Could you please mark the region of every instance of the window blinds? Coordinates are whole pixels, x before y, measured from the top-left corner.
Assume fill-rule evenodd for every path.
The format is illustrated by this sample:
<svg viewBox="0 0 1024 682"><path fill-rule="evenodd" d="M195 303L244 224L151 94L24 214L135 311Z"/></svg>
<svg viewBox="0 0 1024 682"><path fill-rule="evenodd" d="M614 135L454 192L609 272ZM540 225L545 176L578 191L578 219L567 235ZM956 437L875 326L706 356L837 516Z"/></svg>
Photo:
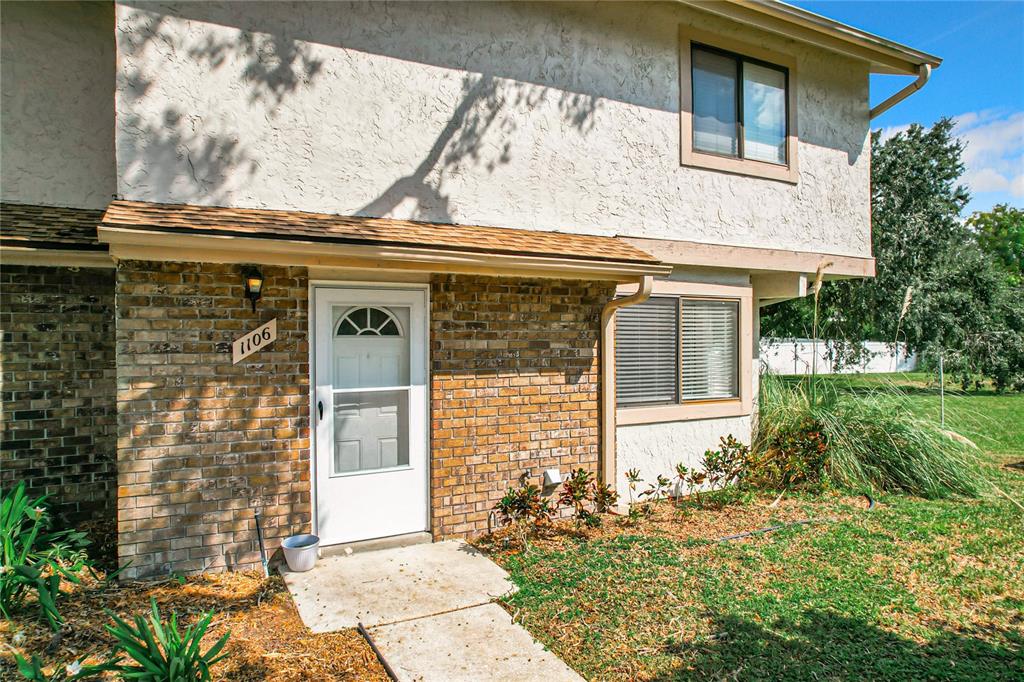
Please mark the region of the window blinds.
<svg viewBox="0 0 1024 682"><path fill-rule="evenodd" d="M734 301L708 300L684 300L682 304L682 351L680 375L683 401L735 397L737 393L737 338L738 304Z"/></svg>
<svg viewBox="0 0 1024 682"><path fill-rule="evenodd" d="M699 400L733 398L738 396L738 326L739 304L733 300L682 299L675 297L652 297L646 302L621 309L616 313L616 385L617 403L621 406L674 403Z"/></svg>
<svg viewBox="0 0 1024 682"><path fill-rule="evenodd" d="M651 298L643 303L623 308L616 313L615 349L617 401L619 405L677 402L678 312L677 308L678 298Z"/></svg>

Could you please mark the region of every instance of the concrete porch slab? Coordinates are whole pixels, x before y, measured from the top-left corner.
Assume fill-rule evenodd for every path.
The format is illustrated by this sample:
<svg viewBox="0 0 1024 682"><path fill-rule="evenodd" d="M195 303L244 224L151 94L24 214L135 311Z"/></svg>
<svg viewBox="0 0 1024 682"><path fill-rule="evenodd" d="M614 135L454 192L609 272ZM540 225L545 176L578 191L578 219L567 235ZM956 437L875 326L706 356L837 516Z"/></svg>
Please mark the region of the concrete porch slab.
<svg viewBox="0 0 1024 682"><path fill-rule="evenodd" d="M510 615L496 604L488 604L423 618L376 627L369 631L384 657L401 680L411 682L503 681L542 680L546 682L581 682L582 678L552 653L548 651L521 626L512 622Z"/></svg>
<svg viewBox="0 0 1024 682"><path fill-rule="evenodd" d="M366 628L434 615L484 604L515 589L506 572L463 541L446 541L321 559L312 571L292 574L282 565L281 572L303 621L314 632L327 632L356 627L361 621Z"/></svg>

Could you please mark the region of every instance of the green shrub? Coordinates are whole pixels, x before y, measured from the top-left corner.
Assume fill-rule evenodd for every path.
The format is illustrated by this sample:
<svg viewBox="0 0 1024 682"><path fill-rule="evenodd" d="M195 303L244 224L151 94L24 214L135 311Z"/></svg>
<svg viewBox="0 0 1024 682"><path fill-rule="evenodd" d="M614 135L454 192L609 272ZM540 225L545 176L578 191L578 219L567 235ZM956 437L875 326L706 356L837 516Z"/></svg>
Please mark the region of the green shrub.
<svg viewBox="0 0 1024 682"><path fill-rule="evenodd" d="M859 492L869 490L907 493L928 498L939 498L954 495L977 496L981 481L980 467L968 446L953 439L936 424L913 414L909 397L893 385L858 393L840 391L828 384L819 387L816 397L811 398L804 382L791 382L769 375L762 377L757 433L752 462L746 474L747 481L763 486L781 487L804 484L824 484Z"/></svg>
<svg viewBox="0 0 1024 682"><path fill-rule="evenodd" d="M554 512L548 500L542 499L541 492L538 487L532 484L525 484L517 488L509 488L505 495L494 507L502 523L509 524L520 537L520 542L525 543L526 535L532 530L549 522Z"/></svg>
<svg viewBox="0 0 1024 682"><path fill-rule="evenodd" d="M213 612L206 613L195 626L187 628L184 633L179 632L176 613L172 613L169 623L165 625L161 619L156 600L151 599L152 610L148 621L138 614L134 618L134 627L113 613L108 611L115 624L105 629L117 640L118 647L136 664L119 665L117 669L123 679L145 682L204 682L211 679L210 670L213 665L224 658L226 654L219 655L231 633L226 633L220 638L204 653L200 652L201 641L212 620Z"/></svg>
<svg viewBox="0 0 1024 682"><path fill-rule="evenodd" d="M28 596L34 593L42 615L54 631L60 628L61 619L57 605L62 578L74 583L80 583L79 573L92 565L84 551L88 542L83 533L76 531L51 531L51 518L44 504L45 496L32 500L27 495L24 482L20 482L15 488L0 493L0 610L7 619L23 607Z"/></svg>

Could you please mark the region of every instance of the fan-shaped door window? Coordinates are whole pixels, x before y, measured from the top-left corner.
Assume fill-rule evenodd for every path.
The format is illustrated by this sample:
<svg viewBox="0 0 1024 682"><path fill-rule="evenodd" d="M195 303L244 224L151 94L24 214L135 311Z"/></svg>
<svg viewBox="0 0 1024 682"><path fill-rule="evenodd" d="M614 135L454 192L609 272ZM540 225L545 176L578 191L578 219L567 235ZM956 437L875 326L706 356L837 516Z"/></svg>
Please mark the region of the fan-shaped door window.
<svg viewBox="0 0 1024 682"><path fill-rule="evenodd" d="M349 311L340 321L337 328L337 336L373 335L378 336L402 336L401 326L398 321L390 311L381 308L371 307L360 307Z"/></svg>

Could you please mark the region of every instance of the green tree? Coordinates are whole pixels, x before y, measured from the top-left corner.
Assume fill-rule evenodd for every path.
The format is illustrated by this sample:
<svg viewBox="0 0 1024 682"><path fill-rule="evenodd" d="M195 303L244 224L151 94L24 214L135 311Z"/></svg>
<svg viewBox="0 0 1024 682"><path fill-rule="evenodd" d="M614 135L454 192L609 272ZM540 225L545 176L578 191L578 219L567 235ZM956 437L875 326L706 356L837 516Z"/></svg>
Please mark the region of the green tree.
<svg viewBox="0 0 1024 682"><path fill-rule="evenodd" d="M968 226L975 234L978 242L986 253L990 254L1002 264L1011 277L1011 284L1017 286L1024 283L1024 210L1012 207L1006 204L999 204L987 212L975 212L967 221Z"/></svg>
<svg viewBox="0 0 1024 682"><path fill-rule="evenodd" d="M877 132L872 135L872 243L877 275L873 279L829 282L821 291L820 336L838 341L837 364L858 359L861 340L902 341L931 360L941 351L954 370L966 376L975 373L987 374L1002 387L1024 374L1021 291L1011 286L991 256L980 247L974 232L959 217L971 197L961 184L963 143L952 136L953 121L944 118L929 129L916 125L884 141ZM762 333L767 336L808 336L810 331L812 303L808 297L775 306L762 316Z"/></svg>

